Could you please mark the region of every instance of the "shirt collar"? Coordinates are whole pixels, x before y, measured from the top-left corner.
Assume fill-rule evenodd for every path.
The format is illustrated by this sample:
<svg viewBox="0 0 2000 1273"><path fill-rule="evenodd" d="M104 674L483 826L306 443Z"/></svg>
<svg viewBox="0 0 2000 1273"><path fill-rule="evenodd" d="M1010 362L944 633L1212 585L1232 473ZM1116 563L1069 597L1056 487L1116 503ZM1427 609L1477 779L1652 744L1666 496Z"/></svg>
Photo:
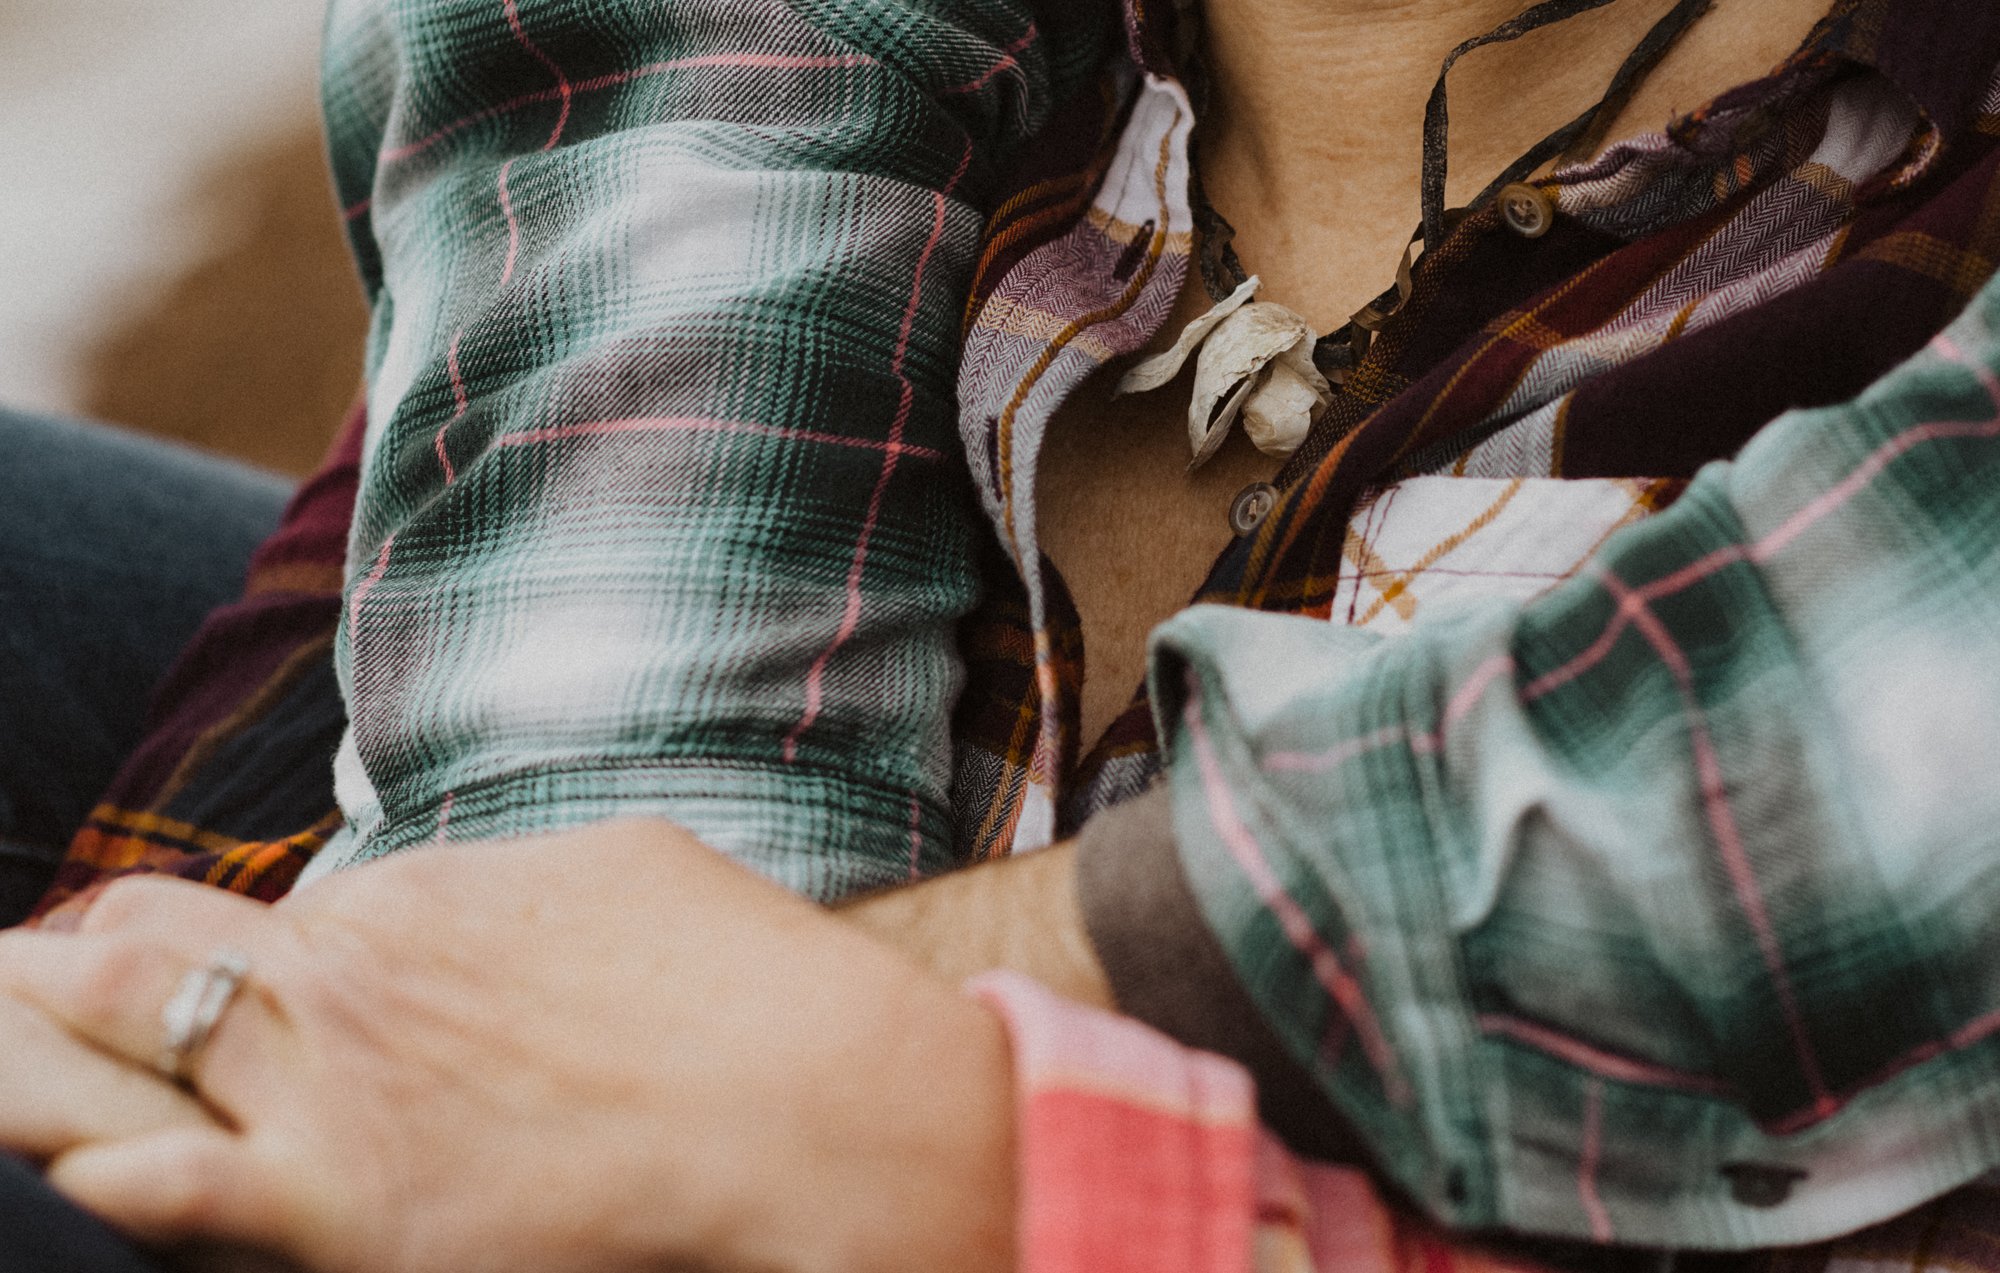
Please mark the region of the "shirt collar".
<svg viewBox="0 0 2000 1273"><path fill-rule="evenodd" d="M1907 156L1871 184L1880 189L1901 189L1925 177L1974 119L2000 61L2000 6L1966 6L1951 0L1839 0L1795 53L1768 76L1730 90L1674 123L1667 132L1675 144L1699 154L1722 155L1738 150L1797 99L1843 71L1859 66L1875 73L1910 100L1922 117Z"/></svg>
<svg viewBox="0 0 2000 1273"><path fill-rule="evenodd" d="M1191 0L1122 0L1129 58L1144 72L1170 78L1178 78L1177 69L1188 51L1184 46L1192 32L1194 20Z"/></svg>
<svg viewBox="0 0 2000 1273"><path fill-rule="evenodd" d="M1949 145L1973 121L2000 62L2000 7L1989 3L1966 4L1961 0L1844 0L1824 22L1814 36L1826 55L1871 67L1907 93Z"/></svg>

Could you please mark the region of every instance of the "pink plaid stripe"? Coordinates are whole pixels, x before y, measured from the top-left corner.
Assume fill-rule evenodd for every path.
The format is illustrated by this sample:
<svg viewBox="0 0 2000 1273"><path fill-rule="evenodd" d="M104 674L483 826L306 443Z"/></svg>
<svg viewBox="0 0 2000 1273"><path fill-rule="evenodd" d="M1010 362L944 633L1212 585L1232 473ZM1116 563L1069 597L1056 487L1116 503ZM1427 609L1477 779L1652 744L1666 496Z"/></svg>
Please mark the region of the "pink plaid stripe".
<svg viewBox="0 0 2000 1273"><path fill-rule="evenodd" d="M1539 1266L1501 1259L1462 1242L1448 1242L1414 1219L1389 1209L1363 1171L1298 1160L1255 1119L1253 1086L1242 1068L1223 1058L1183 1047L1139 1023L1067 1001L1019 974L1000 972L978 978L967 987L1002 1017L1014 1046L1018 1108L1021 1215L1017 1259L1023 1273L1533 1273Z"/></svg>

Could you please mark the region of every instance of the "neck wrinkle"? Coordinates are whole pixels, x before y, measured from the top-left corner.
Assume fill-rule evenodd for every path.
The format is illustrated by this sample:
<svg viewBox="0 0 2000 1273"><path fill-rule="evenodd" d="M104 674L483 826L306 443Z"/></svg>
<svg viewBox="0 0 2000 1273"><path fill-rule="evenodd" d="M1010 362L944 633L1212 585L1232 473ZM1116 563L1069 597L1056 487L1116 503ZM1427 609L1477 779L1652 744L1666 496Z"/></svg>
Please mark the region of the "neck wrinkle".
<svg viewBox="0 0 2000 1273"><path fill-rule="evenodd" d="M1515 0L1210 0L1206 14L1206 60L1215 87L1214 144L1235 149L1262 176L1267 195L1282 197L1289 173L1307 159L1350 167L1407 169L1415 180L1424 108L1445 57L1459 44L1492 30L1529 6ZM1489 167L1496 171L1557 125L1600 96L1626 54L1672 5L1672 0L1619 0L1611 5L1557 23L1512 42L1476 50L1465 57L1451 77L1453 160L1473 189L1484 183L1468 170ZM1704 22L1714 22L1743 1L1721 0Z"/></svg>
<svg viewBox="0 0 2000 1273"><path fill-rule="evenodd" d="M1202 175L1210 202L1238 231L1235 245L1246 270L1264 276L1267 298L1290 304L1320 328L1335 327L1393 278L1395 260L1418 217L1424 107L1448 52L1528 9L1533 0L1204 0L1204 60L1212 91L1199 142ZM1448 206L1460 206L1528 148L1604 95L1623 60L1676 0L1618 0L1505 43L1469 52L1451 75ZM1716 0L1602 135L1601 144L1664 127L1675 112L1689 110L1730 87L1760 77L1795 49L1832 0Z"/></svg>

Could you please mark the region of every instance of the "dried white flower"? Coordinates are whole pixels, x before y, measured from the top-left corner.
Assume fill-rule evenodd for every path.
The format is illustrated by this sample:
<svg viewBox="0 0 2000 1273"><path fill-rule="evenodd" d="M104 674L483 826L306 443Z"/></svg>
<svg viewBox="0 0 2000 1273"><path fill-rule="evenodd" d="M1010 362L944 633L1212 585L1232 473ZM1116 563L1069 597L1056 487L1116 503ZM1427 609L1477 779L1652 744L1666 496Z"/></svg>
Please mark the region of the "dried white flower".
<svg viewBox="0 0 2000 1273"><path fill-rule="evenodd" d="M1230 296L1187 325L1170 350L1137 364L1121 379L1117 394L1145 392L1170 382L1197 349L1195 385L1188 416L1192 468L1198 467L1215 453L1240 415L1249 439L1264 453L1281 458L1290 455L1302 442L1314 416L1331 400L1330 386L1311 360L1316 337L1303 318L1281 304L1252 301L1261 280L1253 275Z"/></svg>

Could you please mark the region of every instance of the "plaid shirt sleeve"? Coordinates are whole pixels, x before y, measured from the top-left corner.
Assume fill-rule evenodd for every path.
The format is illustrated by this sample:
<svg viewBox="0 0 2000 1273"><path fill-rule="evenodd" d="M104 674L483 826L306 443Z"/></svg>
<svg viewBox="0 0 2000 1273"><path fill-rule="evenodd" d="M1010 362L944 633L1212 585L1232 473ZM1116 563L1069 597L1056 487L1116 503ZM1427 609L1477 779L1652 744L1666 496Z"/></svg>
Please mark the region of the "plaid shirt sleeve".
<svg viewBox="0 0 2000 1273"><path fill-rule="evenodd" d="M1155 632L1153 678L1170 755L1171 855L1234 983L1400 1187L1449 1224L1661 1247L1738 1248L1814 1241L1903 1211L2000 1163L2000 780L2000 286L1992 286L1930 347L1850 404L1780 418L1730 463L1709 466L1670 510L1613 538L1585 574L1532 602L1473 605L1398 637L1371 637L1323 621L1204 606Z"/></svg>
<svg viewBox="0 0 2000 1273"><path fill-rule="evenodd" d="M989 193L1015 145L1100 66L1116 24L1066 16L1063 41L1047 40L1021 0L687 0L671 4L543 0L335 0L328 28L327 108L335 172L373 307L367 437L336 662L351 721L335 767L347 827L315 872L435 839L510 836L621 814L663 814L800 891L825 898L948 864L948 711L960 679L953 625L974 599L971 502L952 406L961 315Z"/></svg>
<svg viewBox="0 0 2000 1273"><path fill-rule="evenodd" d="M1446 1239L1386 1205L1364 1172L1299 1160L1257 1122L1252 1082L1245 1070L1222 1057L1185 1048L1139 1023L1069 1002L1017 973L981 977L969 987L1002 1017L1012 1042L1016 1076L1020 1213L1016 1265L1023 1273L1525 1273L1537 1267L1498 1258Z"/></svg>

